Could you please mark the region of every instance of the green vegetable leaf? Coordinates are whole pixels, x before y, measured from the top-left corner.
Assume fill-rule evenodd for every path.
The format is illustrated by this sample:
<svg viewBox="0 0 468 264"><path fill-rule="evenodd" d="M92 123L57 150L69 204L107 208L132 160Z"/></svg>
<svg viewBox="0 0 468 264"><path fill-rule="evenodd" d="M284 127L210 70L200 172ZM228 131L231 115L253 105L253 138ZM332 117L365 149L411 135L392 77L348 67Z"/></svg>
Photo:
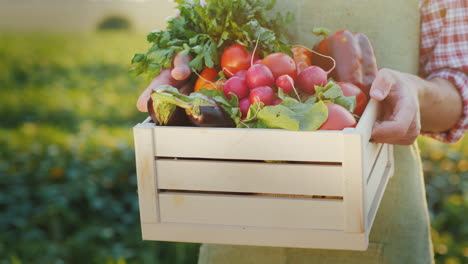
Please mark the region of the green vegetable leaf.
<svg viewBox="0 0 468 264"><path fill-rule="evenodd" d="M287 42L286 33L286 25L291 22L292 15L288 13L285 17L279 13L266 12L272 9L276 0L247 0L243 1L233 0L220 1L208 0L203 8L199 0L189 1L176 0L177 8L180 12L180 17L169 19L166 30L156 30L149 33L147 39L152 45L146 53L139 53L132 58L133 67L132 74L144 74L151 78L159 74L162 69L171 67L172 59L176 51L182 51L193 59L189 66L200 72L204 67L212 67L220 65L220 58L222 53L227 47L236 43L241 43L246 46L253 48L258 40L258 50L266 54L277 52L284 52L291 55L291 51Z"/></svg>
<svg viewBox="0 0 468 264"><path fill-rule="evenodd" d="M258 113L257 118L262 121L269 128L274 128L290 130L295 131L299 130L299 126L300 126L299 122L295 118L295 112L286 107L282 105L277 105L275 106L266 106Z"/></svg>
<svg viewBox="0 0 468 264"><path fill-rule="evenodd" d="M338 104L342 106L352 113L355 110L356 106L356 98L355 96L351 96L347 97L345 96L341 96L343 97L339 97L334 100L334 103Z"/></svg>
<svg viewBox="0 0 468 264"><path fill-rule="evenodd" d="M294 110L296 114L296 118L300 124L300 130L305 131L314 131L318 129L328 118L328 109L323 102L319 102L314 104L303 104L295 106Z"/></svg>

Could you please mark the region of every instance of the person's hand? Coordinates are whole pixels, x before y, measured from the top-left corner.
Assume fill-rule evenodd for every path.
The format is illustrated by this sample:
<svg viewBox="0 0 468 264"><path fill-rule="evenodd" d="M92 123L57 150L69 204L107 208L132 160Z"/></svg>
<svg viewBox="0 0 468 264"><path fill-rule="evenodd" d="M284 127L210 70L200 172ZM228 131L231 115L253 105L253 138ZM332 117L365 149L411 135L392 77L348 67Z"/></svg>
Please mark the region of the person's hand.
<svg viewBox="0 0 468 264"><path fill-rule="evenodd" d="M371 139L373 142L386 143L398 145L408 145L412 144L420 133L421 128L420 113L420 109L418 97L418 90L420 83L419 78L412 75L388 69L381 69L378 73L375 80L372 85L370 91L371 98L381 102L381 114L374 125Z"/></svg>
<svg viewBox="0 0 468 264"><path fill-rule="evenodd" d="M136 105L138 110L142 112L148 112L147 105L150 96L153 89L163 85L170 85L177 88L181 89L185 89L191 84L187 82L191 74L191 71L189 65L190 61L190 57L187 55L181 55L177 54L175 58L173 63L174 67L170 69L166 69L162 70L160 74L156 77L153 80L147 88L142 92L137 101Z"/></svg>

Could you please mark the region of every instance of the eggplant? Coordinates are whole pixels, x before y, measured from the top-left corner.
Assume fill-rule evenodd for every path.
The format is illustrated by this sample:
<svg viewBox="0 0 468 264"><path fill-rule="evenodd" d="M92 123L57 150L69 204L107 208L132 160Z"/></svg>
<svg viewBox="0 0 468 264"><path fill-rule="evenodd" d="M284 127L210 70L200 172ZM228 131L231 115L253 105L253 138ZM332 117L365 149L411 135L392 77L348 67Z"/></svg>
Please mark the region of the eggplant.
<svg viewBox="0 0 468 264"><path fill-rule="evenodd" d="M150 97L147 104L148 109L148 113L149 113L152 120L156 125L175 126L189 126L191 123L187 115L186 114L184 109L176 106L174 111L172 113L167 121L167 122L162 121L158 120L158 116L156 114L153 104L153 99Z"/></svg>
<svg viewBox="0 0 468 264"><path fill-rule="evenodd" d="M200 106L200 110L198 114L194 114L188 111L187 114L190 120L195 126L204 127L235 127L235 123L222 109L216 101L214 106Z"/></svg>
<svg viewBox="0 0 468 264"><path fill-rule="evenodd" d="M225 112L217 101L206 95L199 93L193 93L188 96L183 94L177 89L168 85L155 88L148 103L148 109L155 123L162 125L179 125L187 124L188 119L193 125L203 127L236 127L235 123L229 115Z"/></svg>

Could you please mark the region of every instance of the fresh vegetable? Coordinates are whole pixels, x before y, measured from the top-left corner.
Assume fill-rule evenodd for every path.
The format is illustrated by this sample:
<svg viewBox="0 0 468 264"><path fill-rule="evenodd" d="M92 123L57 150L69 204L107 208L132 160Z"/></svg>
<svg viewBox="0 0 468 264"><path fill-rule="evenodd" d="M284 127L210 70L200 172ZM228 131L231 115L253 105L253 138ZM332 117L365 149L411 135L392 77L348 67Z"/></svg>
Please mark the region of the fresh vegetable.
<svg viewBox="0 0 468 264"><path fill-rule="evenodd" d="M346 109L351 113L355 111L356 105L356 96L345 96L342 91L341 87L334 82L330 81L324 86L315 86L315 92L314 96L307 100L317 101L321 101L334 103L342 106Z"/></svg>
<svg viewBox="0 0 468 264"><path fill-rule="evenodd" d="M208 67L203 70L195 83L194 88L194 92L196 92L202 88L207 89L218 89L218 88L214 83L216 79L218 76L218 72L213 68L208 68Z"/></svg>
<svg viewBox="0 0 468 264"><path fill-rule="evenodd" d="M249 97L250 103L253 104L259 102L263 103L263 104L268 106L273 104L275 99L275 94L272 88L268 86L261 86L251 90Z"/></svg>
<svg viewBox="0 0 468 264"><path fill-rule="evenodd" d="M245 78L247 85L250 89L252 89L263 86L273 86L275 82L275 80L273 74L268 67L262 64L256 64L251 67L247 70Z"/></svg>
<svg viewBox="0 0 468 264"><path fill-rule="evenodd" d="M372 46L367 36L361 33L356 34L348 30L342 30L327 36L315 46L314 50L322 54L333 57L336 61L336 68L331 72L330 77L337 81L350 82L361 88L368 98L371 85L375 78L378 70L376 59ZM313 60L315 64L327 70L332 67L330 60L319 56L313 55Z"/></svg>
<svg viewBox="0 0 468 264"><path fill-rule="evenodd" d="M261 128L274 128L291 130L296 131L313 131L318 129L327 119L327 108L323 102L310 102L302 103L290 97L285 97L279 93L280 97L283 97L282 101L279 105L261 107L262 103L256 103L252 104L246 117L242 122L238 124L238 127Z"/></svg>
<svg viewBox="0 0 468 264"><path fill-rule="evenodd" d="M242 118L245 118L247 115L249 109L251 105L249 98L244 98L239 101L239 106L242 116Z"/></svg>
<svg viewBox="0 0 468 264"><path fill-rule="evenodd" d="M267 56L262 60L262 64L266 66L270 69L273 74L275 79L282 75L288 75L295 79L297 74L297 70L296 65L292 57L284 53L274 53Z"/></svg>
<svg viewBox="0 0 468 264"><path fill-rule="evenodd" d="M340 86L344 96L355 96L356 100L356 107L353 113L357 115L361 116L365 109L367 105L367 98L363 91L358 88L358 87L351 83L345 82L338 82L336 83L339 87Z"/></svg>
<svg viewBox="0 0 468 264"><path fill-rule="evenodd" d="M278 98L276 98L273 103L273 105L278 105L282 103L282 99Z"/></svg>
<svg viewBox="0 0 468 264"><path fill-rule="evenodd" d="M192 124L197 126L216 127L234 127L235 124L232 118L225 112L217 101L210 97L201 93L193 93L189 96L181 94L176 88L166 85L155 89L151 96L153 104L154 113L157 113L156 118L159 124L165 124L161 121L169 120L177 107L183 108L185 111Z"/></svg>
<svg viewBox="0 0 468 264"><path fill-rule="evenodd" d="M244 98L248 96L249 90L248 88L245 80L239 77L232 77L226 81L223 91L227 98L231 99L231 93L235 94L239 99L240 99Z"/></svg>
<svg viewBox="0 0 468 264"><path fill-rule="evenodd" d="M282 75L277 78L275 83L277 87L283 89L284 93L290 93L294 88L294 80L288 75Z"/></svg>
<svg viewBox="0 0 468 264"><path fill-rule="evenodd" d="M251 55L245 48L245 47L239 44L234 44L226 49L223 53L221 59L221 66L224 73L229 77L233 76L240 71L244 71L248 70L251 65Z"/></svg>
<svg viewBox="0 0 468 264"><path fill-rule="evenodd" d="M246 75L247 70L246 72L246 70L241 70L234 74L234 76L239 77L243 79L245 79Z"/></svg>
<svg viewBox="0 0 468 264"><path fill-rule="evenodd" d="M197 0L190 1L182 0L174 0L180 16L169 19L166 31L156 30L149 33L147 39L152 45L148 51L136 54L132 60L133 67L130 71L137 75L144 74L153 79L163 69L171 67L173 57L177 53L186 54L191 56L190 68L200 73L205 67L211 68L217 65L221 65L220 61L222 52L228 47L238 43L250 49L258 42L258 50L262 52L262 57L273 52L279 52L291 53L285 35L286 25L294 19L291 14L284 15L272 12L276 0L207 0L203 1Z"/></svg>
<svg viewBox="0 0 468 264"><path fill-rule="evenodd" d="M342 130L349 127L355 127L356 121L352 114L348 110L341 106L337 104L331 103L325 103L328 110L328 117L326 121L320 126L319 130Z"/></svg>
<svg viewBox="0 0 468 264"><path fill-rule="evenodd" d="M300 74L301 71L310 66L312 66L312 62L311 60L312 56L312 52L306 48L301 46L296 46L292 48L291 49L293 53L293 58L296 64L297 69L298 73L296 74Z"/></svg>
<svg viewBox="0 0 468 264"><path fill-rule="evenodd" d="M186 126L190 125L190 121L189 121L188 117L183 109L174 105L170 105L162 106L157 104L153 104L153 99L150 97L147 104L149 114L153 122L158 125L171 126ZM163 112L159 110L164 109Z"/></svg>
<svg viewBox="0 0 468 264"><path fill-rule="evenodd" d="M321 68L317 66L311 66L306 68L298 75L297 82L300 89L305 92L309 94L311 94L315 93L315 86L323 86L327 84L327 73Z"/></svg>

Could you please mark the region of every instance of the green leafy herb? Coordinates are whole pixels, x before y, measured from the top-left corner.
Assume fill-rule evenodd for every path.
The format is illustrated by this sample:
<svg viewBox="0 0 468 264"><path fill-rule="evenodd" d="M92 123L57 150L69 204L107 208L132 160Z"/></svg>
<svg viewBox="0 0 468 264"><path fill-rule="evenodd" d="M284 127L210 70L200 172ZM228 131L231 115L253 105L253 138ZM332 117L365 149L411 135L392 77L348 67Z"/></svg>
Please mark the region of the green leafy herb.
<svg viewBox="0 0 468 264"><path fill-rule="evenodd" d="M205 67L213 67L220 64L220 57L225 48L239 42L252 50L258 39L258 50L266 54L277 52L291 53L285 35L285 26L294 19L290 13L284 16L278 13L274 16L268 13L274 6L277 0L206 0L202 5L200 0L187 1L183 0L175 0L181 16L172 18L168 22L168 26L165 31L157 30L150 32L147 39L153 45L148 51L134 55L132 62L135 66L130 71L137 75L144 74L151 78L159 74L162 69L170 67L174 55L178 52L190 55L192 59L189 66L199 72Z"/></svg>
<svg viewBox="0 0 468 264"><path fill-rule="evenodd" d="M341 105L342 106L352 113L356 107L356 100L355 96L344 96L340 87L334 81L330 80L326 86L315 86L315 90L316 92L314 96L309 99L315 98L315 100L322 101L326 101Z"/></svg>

